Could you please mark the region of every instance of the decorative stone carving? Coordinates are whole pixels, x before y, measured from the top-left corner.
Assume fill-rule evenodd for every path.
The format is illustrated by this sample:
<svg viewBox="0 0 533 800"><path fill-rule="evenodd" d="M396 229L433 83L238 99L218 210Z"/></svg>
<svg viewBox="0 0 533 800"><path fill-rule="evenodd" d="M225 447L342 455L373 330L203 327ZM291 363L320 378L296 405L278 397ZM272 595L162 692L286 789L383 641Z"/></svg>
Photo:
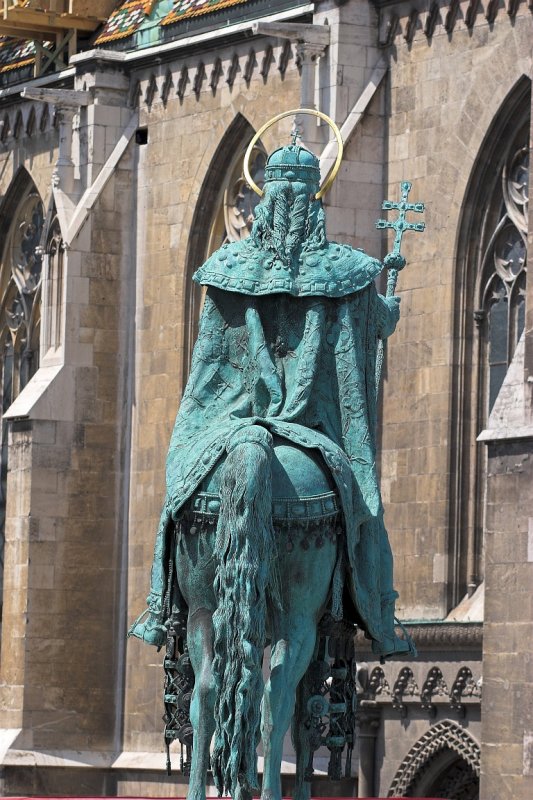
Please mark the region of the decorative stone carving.
<svg viewBox="0 0 533 800"><path fill-rule="evenodd" d="M467 667L463 665L458 672L455 680L452 686L450 694L450 704L452 708L458 712L461 716L465 716L465 708L462 699L465 697L472 697L481 698L481 685L480 681L476 682L473 677L472 671Z"/></svg>
<svg viewBox="0 0 533 800"><path fill-rule="evenodd" d="M494 22L496 18L500 5L500 0L489 0L486 9L485 13L485 17L490 24Z"/></svg>
<svg viewBox="0 0 533 800"><path fill-rule="evenodd" d="M204 63L200 62L197 67L196 73L193 82L193 91L197 99L199 98L202 88L203 82L206 77L206 71Z"/></svg>
<svg viewBox="0 0 533 800"><path fill-rule="evenodd" d="M433 2L430 7L426 20L424 28L424 32L427 38L429 39L433 36L437 22L439 18L440 10L440 6L438 2Z"/></svg>
<svg viewBox="0 0 533 800"><path fill-rule="evenodd" d="M444 696L448 696L449 692L441 670L434 665L430 670L423 685L420 696L422 708L428 711L430 717L436 716L436 708L432 701L433 695Z"/></svg>
<svg viewBox="0 0 533 800"><path fill-rule="evenodd" d="M456 723L450 720L443 720L430 728L414 745L403 760L389 789L388 797L407 796L409 789L416 780L417 776L432 757L441 750L447 748L457 753L470 767L477 777L480 773L480 747L476 740L465 730Z"/></svg>
<svg viewBox="0 0 533 800"><path fill-rule="evenodd" d="M446 704L460 716L464 716L466 711L465 697L478 704L481 698L481 679L475 680L471 669L465 665L460 668L450 690L440 667L435 665L428 670L420 691L412 669L406 666L399 670L392 689L389 682L391 678L389 669L389 681L383 668L379 666L374 668L368 677L366 667L358 672L359 687L358 692L361 701L377 701L380 705L390 703L403 717L407 716L409 706L415 702L418 707L426 711L430 718L435 717L438 707ZM405 698L409 698L409 703L405 703Z"/></svg>
<svg viewBox="0 0 533 800"><path fill-rule="evenodd" d="M460 8L460 4L459 0L451 0L448 11L445 18L444 26L447 33L450 34L453 32L457 18Z"/></svg>
<svg viewBox="0 0 533 800"><path fill-rule="evenodd" d="M282 76L284 76L290 59L292 55L291 41L285 39L279 59L278 66L279 71Z"/></svg>
<svg viewBox="0 0 533 800"><path fill-rule="evenodd" d="M185 64L181 69L180 75L177 86L177 95L181 102L185 95L186 87L189 80L188 68Z"/></svg>
<svg viewBox="0 0 533 800"><path fill-rule="evenodd" d="M161 89L161 97L164 107L167 104L173 84L172 71L168 69L165 76Z"/></svg>
<svg viewBox="0 0 533 800"><path fill-rule="evenodd" d="M398 31L399 21L398 15L392 12L386 12L386 14L384 9L380 17L379 33L378 34L379 45L387 47L391 45Z"/></svg>
<svg viewBox="0 0 533 800"><path fill-rule="evenodd" d="M381 695L391 695L390 686L386 679L384 671L381 667L375 667L371 673L367 683L365 695L366 694L371 697L375 697Z"/></svg>
<svg viewBox="0 0 533 800"><path fill-rule="evenodd" d="M226 81L229 87L232 88L234 84L237 73L239 69L239 59L237 54L235 53L232 58L227 74Z"/></svg>
<svg viewBox="0 0 533 800"><path fill-rule="evenodd" d="M211 74L209 85L214 96L216 92L219 80L223 72L222 63L221 58L216 58Z"/></svg>
<svg viewBox="0 0 533 800"><path fill-rule="evenodd" d="M155 96L157 92L157 82L154 74L152 74L148 82L145 93L145 97L144 97L146 105L150 108L152 106Z"/></svg>
<svg viewBox="0 0 533 800"><path fill-rule="evenodd" d="M266 82L272 63L274 63L275 59L272 45L268 45L265 51L264 58L263 56L260 72L264 82Z"/></svg>
<svg viewBox="0 0 533 800"><path fill-rule="evenodd" d="M243 77L248 87L250 83L253 75L254 69L257 63L255 51L252 47L249 52L248 57L246 61Z"/></svg>
<svg viewBox="0 0 533 800"><path fill-rule="evenodd" d="M407 43L411 44L415 35L418 23L419 16L419 12L417 9L413 9L410 14L405 27L404 38Z"/></svg>
<svg viewBox="0 0 533 800"><path fill-rule="evenodd" d="M479 0L470 0L469 4L466 11L465 18L465 22L466 26L470 29L474 26L476 19L479 7Z"/></svg>
<svg viewBox="0 0 533 800"><path fill-rule="evenodd" d="M402 717L407 716L407 709L403 701L404 696L408 696L413 697L419 694L419 690L415 680L413 672L411 668L406 666L401 669L392 691L392 707L399 711Z"/></svg>
<svg viewBox="0 0 533 800"><path fill-rule="evenodd" d="M222 190L220 207L211 229L209 249L211 250L224 243L238 241L245 238L249 235L254 219L254 211L258 201L257 195L247 186L242 169L244 153L244 149L236 156L224 182ZM255 147L252 153L250 161L254 180L262 185L264 178L264 169L266 161L266 153L262 147Z"/></svg>

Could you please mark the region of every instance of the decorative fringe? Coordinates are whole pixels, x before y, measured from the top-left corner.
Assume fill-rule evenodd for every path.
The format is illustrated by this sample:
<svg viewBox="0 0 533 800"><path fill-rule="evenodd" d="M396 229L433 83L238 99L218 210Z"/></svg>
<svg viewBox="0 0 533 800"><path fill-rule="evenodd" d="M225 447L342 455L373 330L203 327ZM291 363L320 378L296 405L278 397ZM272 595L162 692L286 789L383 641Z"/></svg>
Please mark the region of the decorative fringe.
<svg viewBox="0 0 533 800"><path fill-rule="evenodd" d="M213 617L215 639L213 664L216 690L215 718L216 722L212 767L216 786L220 794L227 792L234 797L257 790L256 750L260 735L260 707L263 691L262 663L266 634L267 592L270 599L279 604L279 578L275 578L276 547L272 522L272 499L271 474L272 436L261 426L250 426L237 432L229 446L220 488L221 505L217 530L216 551L219 562L214 586L217 599L217 609Z"/></svg>

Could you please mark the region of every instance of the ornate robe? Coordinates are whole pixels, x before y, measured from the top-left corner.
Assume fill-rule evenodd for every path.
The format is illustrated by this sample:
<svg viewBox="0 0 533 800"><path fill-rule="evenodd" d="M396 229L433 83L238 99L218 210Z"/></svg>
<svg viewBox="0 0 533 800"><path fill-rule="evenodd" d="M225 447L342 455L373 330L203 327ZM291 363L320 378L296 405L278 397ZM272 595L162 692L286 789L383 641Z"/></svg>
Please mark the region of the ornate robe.
<svg viewBox="0 0 533 800"><path fill-rule="evenodd" d="M227 441L236 430L245 425L261 424L278 436L304 448L313 448L321 454L335 484L344 516L346 580L355 608L355 619L376 642L382 640L381 597L391 591L392 565L376 472L375 434L377 401L375 376L378 341L393 333L398 314L377 292L373 281L383 267L380 262L349 246L329 243L319 250L301 255L297 274L247 240L221 248L195 273L194 280L208 287L190 374L173 431L167 459L167 493L156 541L148 606L153 616L164 626L168 565L168 545L173 526L177 523L184 506L225 452ZM131 633L142 638L142 627L134 624Z"/></svg>

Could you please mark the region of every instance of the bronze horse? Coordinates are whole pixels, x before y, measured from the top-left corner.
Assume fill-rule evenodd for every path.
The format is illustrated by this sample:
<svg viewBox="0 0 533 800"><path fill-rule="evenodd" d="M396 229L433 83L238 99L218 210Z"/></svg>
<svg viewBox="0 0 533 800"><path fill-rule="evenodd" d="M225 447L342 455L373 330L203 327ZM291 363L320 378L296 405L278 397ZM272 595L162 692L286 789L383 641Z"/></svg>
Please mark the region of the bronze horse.
<svg viewBox="0 0 533 800"><path fill-rule="evenodd" d="M317 627L332 597L334 569L339 566L341 524L338 501L332 481L319 456L277 438L272 448L266 428L246 429L247 441L236 445L227 458L247 460L239 451L249 449L243 496L231 500L245 507L247 516L257 514L257 504L272 508L273 526L259 522L254 528L262 534L241 540L235 527L217 534L216 521L226 510L220 506L236 488L224 462L213 471L190 503L177 538L176 566L179 588L188 606L187 645L196 681L189 710L194 736L188 800L203 800L210 759L209 748L215 729L215 718L220 721L213 757L214 769L219 769L219 782L230 789L234 798L250 798L255 785L250 777L255 771L257 738L256 720L261 702L261 732L264 760L261 798L281 798L281 766L283 741L294 714L297 687L311 663L317 641ZM302 745L297 750L300 800L308 795L308 785L302 781L309 759L309 751ZM263 689L262 668L263 650L268 640L271 646L270 675ZM243 520L246 532L250 530L247 519Z"/></svg>

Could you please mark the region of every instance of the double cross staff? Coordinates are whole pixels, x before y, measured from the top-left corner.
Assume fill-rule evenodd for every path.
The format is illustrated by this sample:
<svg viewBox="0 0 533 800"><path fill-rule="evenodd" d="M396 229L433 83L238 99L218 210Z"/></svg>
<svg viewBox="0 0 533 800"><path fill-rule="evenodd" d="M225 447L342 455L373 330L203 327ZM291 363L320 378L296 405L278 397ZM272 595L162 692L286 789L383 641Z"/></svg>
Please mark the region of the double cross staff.
<svg viewBox="0 0 533 800"><path fill-rule="evenodd" d="M422 213L425 208L424 203L408 203L408 196L412 186L411 182L406 181L401 183L401 198L399 202L383 201L382 210L398 210L399 214L395 221L390 221L379 219L376 223L376 229L383 229L391 228L395 230L395 237L392 251L386 258L384 263L388 270L386 297L392 297L395 291L399 272L405 263L401 256L401 243L404 232L410 230L421 232L425 230L425 222L412 223L406 221L406 212L411 211ZM376 368L376 392L379 392L384 353L384 341L380 339L378 345ZM395 261L400 262L400 266L395 265ZM392 262L388 268L387 261Z"/></svg>

